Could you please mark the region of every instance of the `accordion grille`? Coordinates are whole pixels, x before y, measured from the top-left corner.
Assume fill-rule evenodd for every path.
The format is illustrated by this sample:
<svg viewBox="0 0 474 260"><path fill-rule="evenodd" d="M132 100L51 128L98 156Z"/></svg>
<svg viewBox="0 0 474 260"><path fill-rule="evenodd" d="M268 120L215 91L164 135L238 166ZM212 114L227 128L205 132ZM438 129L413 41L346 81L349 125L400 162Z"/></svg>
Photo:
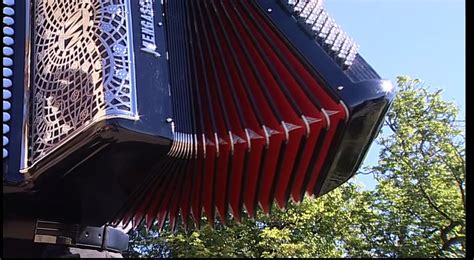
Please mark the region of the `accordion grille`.
<svg viewBox="0 0 474 260"><path fill-rule="evenodd" d="M131 31L128 1L122 0L103 1L79 0L61 0L57 1L37 0L33 2L33 15L32 54L31 59L32 69L30 94L31 98L28 129L30 133L27 143L29 148L24 155L27 159L28 168L81 132L92 124L104 119L119 117L133 120L137 119L134 76L133 51L130 36Z"/></svg>

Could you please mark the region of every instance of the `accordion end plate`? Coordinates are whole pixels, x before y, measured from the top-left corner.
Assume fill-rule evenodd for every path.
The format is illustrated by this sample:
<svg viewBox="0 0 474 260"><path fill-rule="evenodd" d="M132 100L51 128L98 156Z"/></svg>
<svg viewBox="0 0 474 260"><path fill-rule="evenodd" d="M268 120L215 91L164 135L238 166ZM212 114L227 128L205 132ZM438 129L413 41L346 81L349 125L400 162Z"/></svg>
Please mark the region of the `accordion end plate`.
<svg viewBox="0 0 474 260"><path fill-rule="evenodd" d="M397 91L389 80L373 80L368 80L357 83L352 88L344 88L344 90L353 93L344 93L345 96L350 94L351 99L347 101L349 107L343 106L349 111L351 116L347 120L347 124L344 131L339 138L339 143L334 150L334 158L326 170L322 175L323 181L318 183L315 187L313 192L317 197L325 194L342 184L354 175L365 157L370 146L380 130L383 124L384 116L390 107ZM356 93L365 93L364 97Z"/></svg>

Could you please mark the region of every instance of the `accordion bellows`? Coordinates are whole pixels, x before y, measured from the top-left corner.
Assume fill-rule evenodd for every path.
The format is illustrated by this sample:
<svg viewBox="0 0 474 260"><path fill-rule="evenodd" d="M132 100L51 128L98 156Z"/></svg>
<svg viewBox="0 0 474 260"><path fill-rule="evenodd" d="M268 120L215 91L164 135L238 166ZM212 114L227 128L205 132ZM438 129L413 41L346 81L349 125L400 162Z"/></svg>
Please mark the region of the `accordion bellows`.
<svg viewBox="0 0 474 260"><path fill-rule="evenodd" d="M305 195L321 196L348 180L356 171L376 134L393 97L391 84L381 79L357 52L357 45L339 27L323 8L322 1L275 1L179 0L158 2L149 0L142 0L134 6L126 0L74 2L57 1L57 9L70 14L68 26L55 28L53 18L35 18L34 33L38 42L31 43L33 65L28 91L21 90L19 95L30 96L21 107L27 107L31 117L25 120L22 130L28 135L15 137L29 148L3 158L11 165L4 175L4 186L17 189L7 194L42 194L36 199L28 199L34 205L62 195L64 200L80 201L81 206L79 222L144 225L148 227L157 222L161 229L167 222L173 229L180 220L187 228L192 221L199 227L203 214L212 225L216 218L225 223L230 216L238 221L245 215L255 217L258 207L270 214L273 203L283 209L290 199L300 202ZM36 1L32 9L46 16L52 2ZM68 221L68 215L58 214L57 218ZM78 39L79 32L87 32L88 36ZM64 71L65 62L71 62L71 67ZM66 188L53 191L58 183ZM59 38L47 37L57 34Z"/></svg>

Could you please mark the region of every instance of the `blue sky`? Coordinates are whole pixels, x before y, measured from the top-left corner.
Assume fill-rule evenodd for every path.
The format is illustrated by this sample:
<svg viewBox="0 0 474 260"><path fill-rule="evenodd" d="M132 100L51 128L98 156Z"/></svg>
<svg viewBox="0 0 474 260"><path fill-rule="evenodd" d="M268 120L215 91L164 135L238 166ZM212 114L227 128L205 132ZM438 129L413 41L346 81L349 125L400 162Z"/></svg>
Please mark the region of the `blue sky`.
<svg viewBox="0 0 474 260"><path fill-rule="evenodd" d="M360 46L360 53L383 78L390 79L394 84L396 75L406 75L420 79L436 89L444 89L442 96L446 100L455 102L461 109L458 119L465 119L465 5L464 0L324 0L326 8L336 21ZM378 148L374 143L365 160L364 164L376 164L378 157ZM359 176L359 180L363 181L367 188L373 187L374 183L370 176Z"/></svg>

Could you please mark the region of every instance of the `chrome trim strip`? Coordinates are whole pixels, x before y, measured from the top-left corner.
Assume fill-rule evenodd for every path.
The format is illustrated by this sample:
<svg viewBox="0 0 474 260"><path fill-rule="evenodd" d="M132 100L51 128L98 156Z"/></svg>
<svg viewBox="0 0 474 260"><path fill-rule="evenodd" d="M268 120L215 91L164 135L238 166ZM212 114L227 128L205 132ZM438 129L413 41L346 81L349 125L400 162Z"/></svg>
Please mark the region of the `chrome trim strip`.
<svg viewBox="0 0 474 260"><path fill-rule="evenodd" d="M27 173L28 169L28 158L29 136L29 126L28 122L29 118L30 92L30 83L31 77L30 73L31 65L31 36L32 32L31 27L31 11L32 5L31 0L25 0L25 52L24 80L24 95L22 132L22 137L20 163L20 173Z"/></svg>
<svg viewBox="0 0 474 260"><path fill-rule="evenodd" d="M137 87L136 83L135 64L135 57L134 53L135 53L133 37L133 24L131 10L132 10L130 0L125 0L128 10L126 11L127 17L127 22L128 20L127 26L129 46L128 45L129 53L129 59L131 71L130 70L131 84L131 91L130 95L131 99L131 113L135 116L134 121L139 119L137 103L136 89Z"/></svg>

